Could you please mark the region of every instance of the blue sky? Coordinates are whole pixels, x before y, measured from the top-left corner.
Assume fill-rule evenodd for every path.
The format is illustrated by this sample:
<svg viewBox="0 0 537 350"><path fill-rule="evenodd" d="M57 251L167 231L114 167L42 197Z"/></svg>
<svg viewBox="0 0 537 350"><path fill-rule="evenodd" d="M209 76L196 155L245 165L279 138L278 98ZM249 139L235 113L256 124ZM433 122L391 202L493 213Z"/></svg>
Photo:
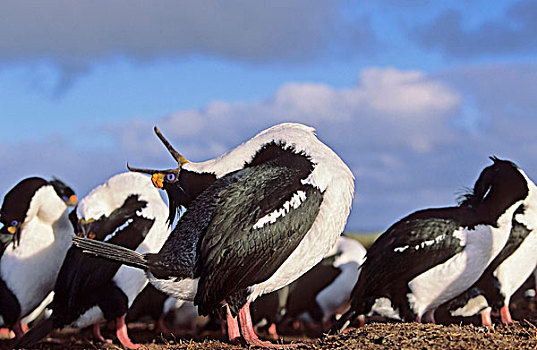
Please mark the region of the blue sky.
<svg viewBox="0 0 537 350"><path fill-rule="evenodd" d="M137 166L167 168L174 164L151 132L156 124L190 160L201 161L221 154L268 126L285 121L297 121L316 127L319 137L337 151L356 174L357 191L348 230L382 230L401 217L417 209L455 204L457 196L474 183L481 169L489 164L489 154L514 160L534 179L537 175L537 144L535 140L537 100L537 3L530 1L457 1L445 2L421 0L307 1L159 1L88 1L68 2L53 0L45 2L23 1L2 1L0 11L6 15L0 25L0 115L3 133L0 142L0 193L5 193L21 179L29 175L56 176L68 182L81 197L113 174L124 171L126 160Z"/></svg>

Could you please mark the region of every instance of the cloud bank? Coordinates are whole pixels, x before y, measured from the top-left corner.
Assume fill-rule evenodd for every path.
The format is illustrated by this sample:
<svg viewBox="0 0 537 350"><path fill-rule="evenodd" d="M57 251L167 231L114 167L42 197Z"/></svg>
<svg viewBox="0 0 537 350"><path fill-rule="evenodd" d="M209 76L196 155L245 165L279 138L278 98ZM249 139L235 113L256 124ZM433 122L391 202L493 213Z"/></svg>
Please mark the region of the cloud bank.
<svg viewBox="0 0 537 350"><path fill-rule="evenodd" d="M8 0L0 3L0 12L6 15L0 23L0 64L41 59L62 65L87 65L96 60L101 60L116 56L123 56L136 61L172 58L185 55L200 54L247 62L302 61L336 52L355 53L369 45L374 35L367 21L362 21L359 25L345 20L341 15L341 1L333 0L320 2L279 0L267 2L240 0L225 1L205 0L186 2L167 0L156 3L137 0L97 1L84 0L73 2L54 0L43 2L25 2Z"/></svg>

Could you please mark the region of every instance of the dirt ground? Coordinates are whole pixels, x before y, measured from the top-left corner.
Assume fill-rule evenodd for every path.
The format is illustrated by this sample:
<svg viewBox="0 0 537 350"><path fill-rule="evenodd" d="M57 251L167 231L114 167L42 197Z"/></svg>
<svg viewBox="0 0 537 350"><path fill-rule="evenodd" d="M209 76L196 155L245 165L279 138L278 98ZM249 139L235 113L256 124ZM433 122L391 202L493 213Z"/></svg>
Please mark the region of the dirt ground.
<svg viewBox="0 0 537 350"><path fill-rule="evenodd" d="M303 343L300 348L317 349L481 349L537 349L537 304L534 299L526 298L521 292L514 296L511 308L513 317L517 321L509 325L496 324L492 327L484 327L465 322L460 322L453 324L430 324L375 322L369 323L363 328L353 329L344 334L336 335L326 335L314 338L302 336L284 337L284 343ZM245 347L228 344L218 331L206 332L194 337L167 336L155 335L152 330L141 324L129 324L129 331L133 341L142 344L144 348L153 350L170 349L240 349ZM93 343L90 330L79 331L71 329L53 333L34 348L37 349L63 350L68 349L121 349L116 340L113 344ZM14 340L0 340L0 349L12 349ZM103 328L103 334L112 338L113 332Z"/></svg>

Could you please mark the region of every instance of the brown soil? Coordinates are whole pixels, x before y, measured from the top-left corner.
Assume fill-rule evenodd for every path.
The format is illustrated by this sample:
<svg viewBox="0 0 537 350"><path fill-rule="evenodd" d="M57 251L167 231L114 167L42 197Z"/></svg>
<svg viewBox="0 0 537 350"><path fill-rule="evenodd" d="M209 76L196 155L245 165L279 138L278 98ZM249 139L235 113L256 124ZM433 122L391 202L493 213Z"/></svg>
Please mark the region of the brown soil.
<svg viewBox="0 0 537 350"><path fill-rule="evenodd" d="M285 342L300 342L305 345L300 348L321 349L466 349L537 349L537 305L534 299L525 298L520 293L514 297L511 308L513 317L518 320L509 325L497 324L491 327L485 327L462 323L446 325L407 323L369 323L364 327L351 330L344 334L323 336L317 338L295 337L284 337ZM162 349L240 349L244 347L229 344L216 332L206 332L195 337L167 337L157 336L144 325L131 324L129 330L133 341L142 344L144 348L153 350ZM91 330L80 331L69 329L54 333L36 346L35 349L63 350L68 349L121 349L120 345L96 343L92 341ZM0 341L0 349L11 349L15 341L5 339ZM103 328L103 335L112 336L113 332Z"/></svg>

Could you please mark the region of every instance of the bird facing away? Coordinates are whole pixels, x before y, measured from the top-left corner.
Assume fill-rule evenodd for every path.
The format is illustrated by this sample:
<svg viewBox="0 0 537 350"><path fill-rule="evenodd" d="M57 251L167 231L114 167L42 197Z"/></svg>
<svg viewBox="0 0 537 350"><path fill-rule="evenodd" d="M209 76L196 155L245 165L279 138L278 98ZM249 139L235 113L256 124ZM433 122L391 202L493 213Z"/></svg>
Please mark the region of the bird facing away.
<svg viewBox="0 0 537 350"><path fill-rule="evenodd" d="M238 341L242 337L250 345L270 346L275 344L260 341L253 329L249 311L249 304L259 296L278 289L292 282L320 261L330 250L343 230L350 210L354 189L354 179L350 170L336 154L316 137L314 129L300 124L284 123L267 129L220 157L200 163L189 162L173 148L157 129L154 130L180 165L175 169L163 171L129 168L152 174L153 183L166 191L169 197L171 221L180 206L187 209L161 250L156 254L135 254L127 250L86 240L76 239L75 244L88 251L146 270L150 282L159 289L177 298L194 301L203 316L223 304L227 305L228 335L231 341Z"/></svg>
<svg viewBox="0 0 537 350"><path fill-rule="evenodd" d="M94 336L97 341L112 342L101 335L99 323L105 320L112 320L116 322L116 334L122 345L128 348L140 347L130 341L125 323L125 316L129 307L147 283L147 279L143 271L122 265L116 262L82 253L81 249L73 246L69 249L59 273L54 289L55 295L52 304L52 317L35 327L22 338L17 345L23 347L31 346L55 328L61 328L67 325L79 328L93 325ZM107 242L133 249L140 253L157 252L162 246L171 231L167 222L168 209L157 190L153 186L149 177L135 173L124 173L115 176L93 190L81 200L77 208L75 221L79 230L78 234L94 240Z"/></svg>
<svg viewBox="0 0 537 350"><path fill-rule="evenodd" d="M1 233L7 235L13 235L13 239L1 247L0 270L0 314L4 325L13 330L18 339L23 335L20 322L23 317L31 313L53 289L56 278L64 257L71 243L71 237L74 231L68 217L69 207L75 204L77 200L72 190L59 180L47 181L38 177L30 177L21 181L16 185L5 195L0 212L0 221L3 225Z"/></svg>
<svg viewBox="0 0 537 350"><path fill-rule="evenodd" d="M371 314L376 313L386 317L405 321L420 320L425 316L431 318L434 311L438 306L463 292L474 284L506 243L512 226L512 219L516 209L522 204L526 205L534 199L536 188L521 169L511 162L491 157L493 163L482 171L472 190L458 206L417 211L398 221L376 240L369 250L359 278L351 296L351 308L336 324L333 329L342 330L356 317Z"/></svg>
<svg viewBox="0 0 537 350"><path fill-rule="evenodd" d="M480 312L482 325L492 325L491 308L500 311L502 323L511 323L512 319L509 309L509 303L512 295L518 290L531 274L537 263L537 213L537 198L527 200L527 204L519 206L513 218L512 228L506 245L491 263L476 283L467 291L445 305L452 316L470 317Z"/></svg>

